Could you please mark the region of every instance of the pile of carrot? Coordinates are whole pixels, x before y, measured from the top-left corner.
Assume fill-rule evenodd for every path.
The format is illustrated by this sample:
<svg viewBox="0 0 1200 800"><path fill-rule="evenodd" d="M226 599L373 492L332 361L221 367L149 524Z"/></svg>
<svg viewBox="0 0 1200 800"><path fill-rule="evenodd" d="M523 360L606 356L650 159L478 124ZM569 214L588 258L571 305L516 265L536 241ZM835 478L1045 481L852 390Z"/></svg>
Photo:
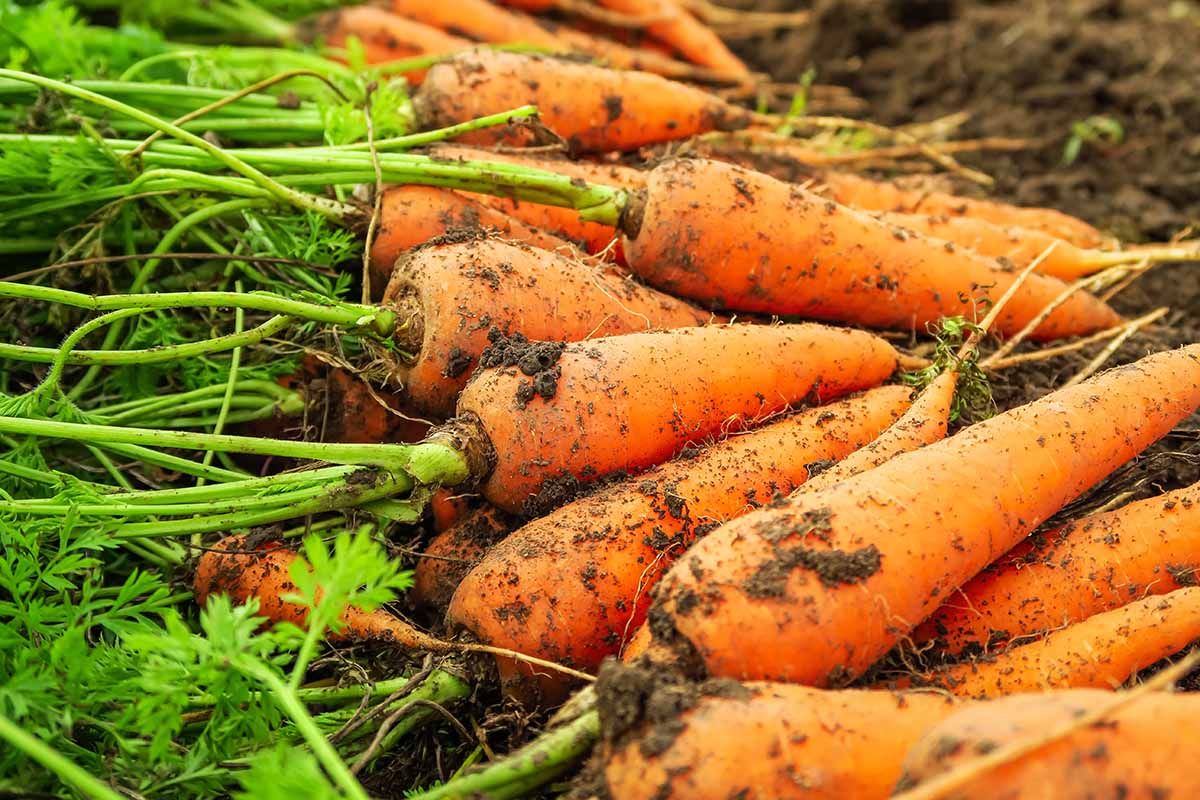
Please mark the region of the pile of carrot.
<svg viewBox="0 0 1200 800"><path fill-rule="evenodd" d="M1115 265L1187 255L1178 248L1122 251L1095 227L1061 212L901 188L887 181L823 171L802 185L728 162L683 156L646 164L642 148L713 132L765 126L772 119L717 97L706 84L752 82L755 76L687 7L672 0L601 0L598 17L641 19L647 48L604 37L604 24L575 28L580 3L396 1L329 12L317 25L327 44L340 48L357 36L371 62L440 56L407 73L421 125L441 128L532 103L539 119L481 129L427 151L436 161L522 165L611 190L613 213L588 213L493 192L410 185L384 187L368 258L375 299L399 320L373 395L437 424L429 435L465 454L470 479L433 495L431 535L418 555L413 603L433 625L490 649L504 693L533 707L562 704L586 674L600 673L601 776L611 797L881 797L938 780L992 749L1109 702L1132 676L1200 640L1200 487L1183 488L1040 532L1043 523L1187 419L1200 405L1200 344L1153 354L980 422L951 424L961 361L916 390L896 380L909 359L880 330L921 336L948 317L979 321L996 305L990 332L1040 343L1121 327L1121 315L1074 280ZM967 797L1036 796L1030 786L1062 787L1065 796L1191 796L1200 786L1178 767L1198 746L1165 730L1196 711L1194 700L1147 694L1112 712L1112 725L1081 728L967 781ZM236 535L202 558L194 580L198 601L217 591L261 602L260 613L276 621L305 622L286 601L290 549ZM452 646L385 611L347 613L338 636L443 651ZM388 414L364 399L335 428L346 442L392 436ZM616 713L637 681L649 681L634 715ZM518 43L549 51L535 54L477 46ZM339 372L339 396L364 395Z"/></svg>

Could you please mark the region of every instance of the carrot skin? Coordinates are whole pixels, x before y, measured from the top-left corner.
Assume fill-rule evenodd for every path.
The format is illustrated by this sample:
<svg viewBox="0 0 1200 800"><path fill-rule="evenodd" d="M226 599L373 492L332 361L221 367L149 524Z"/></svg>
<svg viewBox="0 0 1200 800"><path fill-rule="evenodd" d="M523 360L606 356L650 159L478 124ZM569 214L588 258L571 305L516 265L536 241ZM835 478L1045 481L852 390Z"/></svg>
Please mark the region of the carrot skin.
<svg viewBox="0 0 1200 800"><path fill-rule="evenodd" d="M1000 268L995 262L944 242L908 233L879 220L763 174L712 161L676 160L662 164L649 174L642 214L627 221L634 230L623 241L629 266L648 282L670 292L724 308L843 321L875 327L920 330L946 316L982 317L981 302L998 299L1017 278L1017 272ZM1119 323L1121 318L1107 305L1085 292L1076 292L1033 331L1033 339L1046 340L1089 333ZM1005 306L992 330L1013 335L1068 288L1048 276L1030 275Z"/></svg>
<svg viewBox="0 0 1200 800"><path fill-rule="evenodd" d="M556 364L543 374L556 379L552 397L534 396L530 377L511 369L478 370L459 398L458 413L476 421L496 448L495 465L480 490L493 504L512 512L542 506L546 491L591 481L622 469L633 473L667 460L687 444L721 432L737 429L801 401L822 402L882 383L896 368L897 353L887 342L866 332L805 324L774 326L718 326L632 334L567 345Z"/></svg>
<svg viewBox="0 0 1200 800"><path fill-rule="evenodd" d="M963 706L938 695L855 690L827 691L780 683L715 682L707 695L702 684L699 699L676 716L653 719L627 741L622 739L608 759L603 774L612 800L676 799L719 800L735 797L747 800L884 800L900 776L905 753L924 731ZM677 708L652 696L647 707Z"/></svg>
<svg viewBox="0 0 1200 800"><path fill-rule="evenodd" d="M1000 642L1052 630L1116 608L1145 595L1170 592L1194 582L1200 566L1200 483L1110 511L1087 516L1046 534L1021 542L987 569L948 596L942 606L912 632L913 643L949 654L958 654L966 648L981 649Z"/></svg>
<svg viewBox="0 0 1200 800"><path fill-rule="evenodd" d="M515 519L489 505L468 513L455 524L443 530L426 545L414 569L414 582L410 595L415 604L427 609L444 610L464 577L480 562L493 545L502 540L514 526Z"/></svg>
<svg viewBox="0 0 1200 800"><path fill-rule="evenodd" d="M345 6L319 17L315 25L326 45L336 48L345 48L350 37L357 37L362 44L367 64L379 64L424 55L441 55L468 49L474 45L470 40L448 34L436 28L395 15L381 8L367 5ZM424 81L427 69L405 73L405 77L414 85Z"/></svg>
<svg viewBox="0 0 1200 800"><path fill-rule="evenodd" d="M1101 723L1077 727L1073 732L995 768L980 773L949 796L985 800L1010 800L1014 798L1053 798L1057 800L1090 800L1094 798L1122 798L1137 800L1200 797L1200 771L1194 768L1200 756L1200 738L1180 733L1193 730L1200 707L1200 694L1160 692L1144 695L1111 712ZM907 755L898 789L907 789L998 748L1035 738L1078 717L1113 703L1112 692L1079 689L1045 693L1017 695L985 703L969 704L929 728Z"/></svg>
<svg viewBox="0 0 1200 800"><path fill-rule="evenodd" d="M711 675L744 679L766 678L818 685L835 684L860 674L941 603L942 599L1074 498L1171 429L1200 405L1200 344L1153 355L976 424L947 439L901 456L817 493L794 496L779 507L760 510L732 521L706 536L663 579L649 618L661 620L655 638L681 637L680 647L693 647Z"/></svg>
<svg viewBox="0 0 1200 800"><path fill-rule="evenodd" d="M493 239L426 246L398 259L382 304L397 309L401 319L409 322L404 349L415 356L411 361L397 359L392 374L414 407L443 418L453 415L456 401L495 330L507 336L520 333L532 340L577 341L656 328L677 328L705 324L712 316L684 302L616 275L547 251Z"/></svg>
<svg viewBox="0 0 1200 800"><path fill-rule="evenodd" d="M807 478L809 464L844 457L896 420L908 406L909 389L893 385L803 412L713 444L697 454L682 457L567 504L523 526L491 550L462 581L449 607L448 620L469 629L480 641L592 672L606 656L614 655L645 618L651 592L660 575L705 531L795 488ZM502 679L509 690L551 705L563 699L570 684L561 676L505 660L500 663Z"/></svg>
<svg viewBox="0 0 1200 800"><path fill-rule="evenodd" d="M650 35L665 43L695 63L735 76L750 76L750 71L743 61L733 54L716 33L694 17L674 0L600 0L601 4L614 11L630 16L656 20L649 23L646 28Z"/></svg>
<svg viewBox="0 0 1200 800"><path fill-rule="evenodd" d="M431 68L413 101L424 128L442 127L529 104L539 107L542 122L566 141L573 152L600 152L635 149L649 144L686 138L706 131L747 127L753 120L753 115L704 91L648 73L626 72L539 56L478 49L457 56ZM458 138L462 142L522 144L530 141L529 131L498 128L479 130Z"/></svg>

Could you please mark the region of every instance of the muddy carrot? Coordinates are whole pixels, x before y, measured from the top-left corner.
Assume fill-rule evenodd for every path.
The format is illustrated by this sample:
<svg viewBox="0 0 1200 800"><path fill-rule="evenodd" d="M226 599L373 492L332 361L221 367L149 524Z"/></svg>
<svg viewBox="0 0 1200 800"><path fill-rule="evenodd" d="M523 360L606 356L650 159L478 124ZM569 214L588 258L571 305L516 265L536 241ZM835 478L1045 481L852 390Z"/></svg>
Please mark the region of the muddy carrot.
<svg viewBox="0 0 1200 800"><path fill-rule="evenodd" d="M576 152L602 152L634 149L649 144L686 138L705 131L744 127L752 123L755 115L706 92L649 73L613 70L581 63L538 56L479 49L456 56L431 68L413 100L425 128L443 127L529 104L538 106L542 121ZM502 142L519 143L531 140L528 131L492 127L459 137L462 141L478 143Z"/></svg>
<svg viewBox="0 0 1200 800"><path fill-rule="evenodd" d="M646 30L652 36L668 45L693 62L732 75L749 76L750 72L745 63L730 51L715 32L694 17L675 0L600 0L601 5L621 14L648 20Z"/></svg>
<svg viewBox="0 0 1200 800"><path fill-rule="evenodd" d="M512 530L515 519L489 505L470 512L455 524L442 531L427 544L420 555L414 570L414 584L410 594L415 604L428 609L444 610L464 577L477 565L491 548Z"/></svg>
<svg viewBox="0 0 1200 800"><path fill-rule="evenodd" d="M493 503L507 510L538 507L569 494L569 490L619 470L635 472L665 461L689 443L744 426L802 401L822 402L881 383L896 367L897 354L887 342L866 332L810 324L716 326L616 336L563 346L534 345L535 351L513 352L508 362L521 366L480 370L464 390L458 404L459 415L485 431L495 450L494 467L480 490Z"/></svg>
<svg viewBox="0 0 1200 800"><path fill-rule="evenodd" d="M826 691L787 684L720 681L684 689L667 686L656 689L647 705L649 717L640 726L618 738L604 768L604 780L612 800L643 800L650 797L679 800L723 800L734 797L759 800L884 800L901 775L905 754L924 732L964 705L933 694L854 690Z"/></svg>
<svg viewBox="0 0 1200 800"><path fill-rule="evenodd" d="M669 292L730 309L805 316L882 327L920 330L946 316L979 316L979 305L997 299L1016 279L1017 271L1000 269L995 262L949 244L888 226L879 220L763 174L719 162L678 159L657 166L648 177L643 202L632 201L623 221L625 254L630 267L646 281ZM1116 324L1121 318L1105 304L1084 292L1076 292L1035 329L1034 338L1044 340L1087 333ZM996 332L1014 334L1067 289L1065 283L1037 274L1028 277L992 326Z"/></svg>
<svg viewBox="0 0 1200 800"><path fill-rule="evenodd" d="M826 172L819 175L816 190L841 204L865 210L975 218L1002 226L1013 226L1040 231L1082 248L1098 248L1109 242L1102 233L1084 221L1052 209L1021 207L995 201L962 197L942 192L904 189L891 182L874 180L844 172Z"/></svg>
<svg viewBox="0 0 1200 800"><path fill-rule="evenodd" d="M480 202L481 195L469 196L450 189L412 185L387 188L382 201L379 226L372 244L370 259L373 286L381 293L386 286L397 258L407 251L432 239L452 233L471 233L496 232L503 238L570 256L582 254L570 242L511 216L489 202Z"/></svg>
<svg viewBox="0 0 1200 800"><path fill-rule="evenodd" d="M736 435L567 504L523 526L491 550L462 581L449 608L448 620L469 629L478 640L592 672L605 656L618 654L624 642L644 621L651 591L662 573L703 533L725 521L770 502L805 481L811 465L841 458L872 439L907 409L910 390L902 386L885 386ZM502 659L500 673L509 693L546 704L561 702L569 685L565 678Z"/></svg>
<svg viewBox="0 0 1200 800"><path fill-rule="evenodd" d="M511 350L523 348L532 359L540 347L547 352L559 350L562 344L524 345L522 340L574 341L650 329L695 326L709 321L710 315L676 299L617 275L547 251L489 238L478 238L466 241L428 246L406 254L396 264L382 303L397 310L405 324L397 345L405 355L395 360L393 377L414 407L444 418L453 415L456 400L482 353L491 347L491 359L500 364ZM501 438L496 446L507 449L509 443Z"/></svg>
<svg viewBox="0 0 1200 800"><path fill-rule="evenodd" d="M424 55L441 55L466 50L474 45L470 40L447 33L434 27L404 18L377 7L368 5L351 5L322 15L315 20L315 30L329 47L345 48L350 38L355 37L360 41L368 64L379 64ZM414 83L420 83L424 78L426 70L412 71L405 76Z"/></svg>
<svg viewBox="0 0 1200 800"><path fill-rule="evenodd" d="M913 632L913 640L920 646L934 645L941 653L958 654L965 648L980 649L1016 638L1042 633L1117 607L1148 594L1159 594L1194 584L1200 574L1200 484L1089 516L1021 543L987 569L946 597L944 604Z"/></svg>
<svg viewBox="0 0 1200 800"><path fill-rule="evenodd" d="M1070 688L1116 688L1139 671L1184 649L1200 637L1200 587L1193 586L1138 600L1116 609L1100 613L1047 634L1038 641L1022 644L1017 642L1005 650L938 670L925 676L930 682L958 695L976 697L992 697L1023 692Z"/></svg>
<svg viewBox="0 0 1200 800"><path fill-rule="evenodd" d="M1157 692L1139 697L1112 711L1098 724L1082 725L1066 735L991 769L982 770L948 796L987 800L1003 798L1180 798L1200 796L1200 771L1194 768L1200 753L1200 739L1179 733L1190 728L1200 711L1200 694ZM1015 696L969 705L930 727L907 755L898 789L908 789L999 748L1036 738L1085 714L1100 712L1114 702L1112 692L1080 689Z"/></svg>
<svg viewBox="0 0 1200 800"><path fill-rule="evenodd" d="M672 631L679 649L693 649L712 675L742 678L766 678L813 684L836 684L860 674L941 603L941 599L1021 539L1060 508L1171 429L1200 405L1200 344L1142 359L969 427L954 436L893 459L820 492L803 494L731 521L704 537L663 579L650 615L665 622L652 632L669 645Z"/></svg>

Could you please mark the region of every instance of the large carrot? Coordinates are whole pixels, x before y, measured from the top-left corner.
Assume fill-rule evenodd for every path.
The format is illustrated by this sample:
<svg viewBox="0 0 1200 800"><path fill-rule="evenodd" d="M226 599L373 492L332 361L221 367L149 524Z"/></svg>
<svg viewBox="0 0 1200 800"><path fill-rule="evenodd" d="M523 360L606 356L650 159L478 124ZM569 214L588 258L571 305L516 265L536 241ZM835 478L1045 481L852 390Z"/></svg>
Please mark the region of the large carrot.
<svg viewBox="0 0 1200 800"><path fill-rule="evenodd" d="M1106 245L1108 241L1102 233L1084 221L1052 209L1020 207L996 201L962 197L942 192L904 189L891 182L874 180L844 172L825 172L820 175L817 190L841 204L865 210L976 218L1002 226L1013 226L1041 231L1082 248L1094 248Z"/></svg>
<svg viewBox="0 0 1200 800"><path fill-rule="evenodd" d="M953 654L1047 631L1117 607L1148 594L1158 594L1196 583L1200 568L1200 484L1130 504L1119 509L1087 516L1060 528L1020 543L993 565L946 597L944 604L913 632L913 641L922 646L934 643L939 651Z"/></svg>
<svg viewBox="0 0 1200 800"><path fill-rule="evenodd" d="M494 548L462 581L449 608L448 619L471 630L479 640L585 670L594 670L605 656L616 654L645 618L651 591L662 573L705 531L794 489L806 479L810 465L840 458L869 441L908 407L909 388L887 386L772 423L754 431L735 436L574 501L518 529ZM511 692L532 696L523 687L536 677L541 701L552 704L562 699L568 683L559 675L549 675L506 660L500 663L502 677Z"/></svg>
<svg viewBox="0 0 1200 800"><path fill-rule="evenodd" d="M915 235L771 177L721 162L679 159L657 166L648 177L643 203L633 202L624 219L626 257L631 268L648 282L671 292L730 309L797 315L883 327L920 329L946 316L972 316L978 304L997 299L1017 279L1017 272L1000 268L995 261L957 249L942 241ZM1082 334L1117 324L1121 318L1107 306L1087 293L1076 292L1037 327L1033 337L1042 340ZM1067 289L1065 284L1046 276L1030 275L1005 306L992 330L1014 334Z"/></svg>
<svg viewBox="0 0 1200 800"><path fill-rule="evenodd" d="M1200 587L1191 586L1165 594L1141 599L1051 632L1037 642L1017 644L999 653L974 659L930 673L925 678L955 694L976 697L989 697L1054 688L1116 688L1138 671L1182 650L1200 637Z"/></svg>
<svg viewBox="0 0 1200 800"><path fill-rule="evenodd" d="M897 354L889 344L867 332L803 324L775 326L718 326L616 336L538 352L552 357L526 367L526 356L514 357L521 367L479 370L464 390L458 404L459 415L485 431L494 447L494 467L480 489L491 502L507 510L541 507L568 489L621 470L635 472L665 461L690 442L760 419L802 401L821 402L881 383L896 367Z"/></svg>
<svg viewBox="0 0 1200 800"><path fill-rule="evenodd" d="M378 7L367 5L350 5L322 15L315 22L316 31L322 36L326 45L337 48L345 48L350 38L355 37L360 41L368 64L377 64L425 55L441 55L469 49L474 45L470 40L449 34L437 28L398 16ZM426 70L418 70L404 75L414 83L420 83L424 78Z"/></svg>
<svg viewBox="0 0 1200 800"><path fill-rule="evenodd" d="M650 797L679 800L724 800L731 798L774 800L883 800L900 777L905 755L922 733L964 705L933 694L853 690L825 691L787 684L717 682L701 685L694 695L669 688L659 689L647 703L649 720L618 741L604 768L604 780L612 800L643 800Z"/></svg>
<svg viewBox="0 0 1200 800"><path fill-rule="evenodd" d="M1200 771L1194 767L1200 756L1200 738L1181 733L1192 730L1200 710L1200 694L1158 692L1133 699L1103 717L1099 724L1080 725L1067 735L1048 742L991 769L981 770L944 796L977 800L1008 800L1012 798L1053 798L1057 800L1089 800L1096 798L1158 799L1200 797ZM1007 697L990 702L967 705L929 728L906 757L900 788L908 789L999 748L1038 738L1087 714L1097 714L1113 704L1112 692L1081 689Z"/></svg>
<svg viewBox="0 0 1200 800"><path fill-rule="evenodd" d="M370 259L372 286L382 293L390 278L393 266L400 255L435 238L455 232L498 232L503 238L526 243L535 247L571 256L581 255L573 244L553 234L508 215L500 208L450 189L404 184L386 189L382 200L379 226L371 246Z"/></svg>
<svg viewBox="0 0 1200 800"><path fill-rule="evenodd" d="M422 124L430 128L443 127L529 104L538 106L542 121L578 152L600 152L635 149L648 144L686 138L710 130L742 128L752 123L755 115L704 91L648 73L616 70L552 58L480 49L461 54L430 69L414 100ZM502 128L488 128L462 136L459 140L478 143L528 141L528 134Z"/></svg>
<svg viewBox="0 0 1200 800"><path fill-rule="evenodd" d="M676 636L676 648L695 651L712 675L823 684L838 683L860 674L941 603L941 599L1030 532L1061 507L1171 429L1200 404L1200 344L1146 358L976 424L947 439L893 459L820 492L797 495L777 507L760 510L730 522L705 537L663 579L649 617L662 623L652 630L660 641Z"/></svg>
<svg viewBox="0 0 1200 800"><path fill-rule="evenodd" d="M522 345L515 339L573 341L655 328L674 328L704 324L711 315L674 298L616 275L544 250L488 238L477 238L466 241L422 247L402 257L396 264L382 303L397 310L406 324L398 338L399 348L409 355L395 360L394 375L413 406L444 418L453 414L457 398L481 355L490 345L496 358L503 360L505 349L523 348L534 361L539 350L557 351L562 345ZM502 438L495 443L498 449L506 449L509 443ZM535 362L530 375L541 370Z"/></svg>
<svg viewBox="0 0 1200 800"><path fill-rule="evenodd" d="M479 563L491 547L506 536L513 527L514 521L510 516L489 505L469 513L456 524L447 528L432 539L421 554L414 571L414 582L411 593L414 603L426 608L444 610L464 577Z"/></svg>

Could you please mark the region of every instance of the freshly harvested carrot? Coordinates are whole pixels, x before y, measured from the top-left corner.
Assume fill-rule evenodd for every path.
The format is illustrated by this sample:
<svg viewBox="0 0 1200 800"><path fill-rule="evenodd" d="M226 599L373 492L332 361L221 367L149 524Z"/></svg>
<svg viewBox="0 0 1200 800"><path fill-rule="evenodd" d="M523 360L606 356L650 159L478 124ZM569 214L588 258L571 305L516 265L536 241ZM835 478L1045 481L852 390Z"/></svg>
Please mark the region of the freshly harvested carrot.
<svg viewBox="0 0 1200 800"><path fill-rule="evenodd" d="M494 360L504 361L508 352L520 349L533 362L514 361L520 368L540 372L537 352L557 352L562 344L527 345L523 340L572 341L657 328L674 328L704 324L712 316L679 300L619 276L547 251L489 238L478 238L466 241L425 246L398 259L382 303L396 310L407 326L398 337L398 348L413 357L396 359L393 374L413 406L440 417L452 416L457 398L482 353L491 346ZM496 441L498 449L508 449L508 442L504 438Z"/></svg>
<svg viewBox="0 0 1200 800"><path fill-rule="evenodd" d="M911 391L905 386L879 387L859 396L809 410L719 442L567 504L523 526L491 550L461 582L448 610L447 620L467 628L481 641L592 672L605 656L614 655L645 618L651 591L663 572L705 531L789 492L804 481L812 464L839 459L872 439L905 411ZM510 692L552 705L563 699L570 683L562 676L501 659L501 678Z"/></svg>
<svg viewBox="0 0 1200 800"><path fill-rule="evenodd" d="M957 373L945 370L919 394L905 414L866 446L856 450L802 484L796 491L805 494L823 490L841 481L874 468L896 456L945 439L957 383Z"/></svg>
<svg viewBox="0 0 1200 800"><path fill-rule="evenodd" d="M883 327L920 330L946 316L972 316L979 303L996 300L1017 279L1017 271L1000 269L996 262L936 240L891 227L877 219L768 176L721 162L677 159L658 166L648 176L643 204L633 203L623 221L625 255L631 268L648 282L670 292L731 309L803 316ZM1044 340L1088 333L1117 324L1121 318L1107 305L1085 292L1076 292L1036 328L1032 338ZM1015 334L1068 288L1061 281L1035 273L1026 279L992 325L996 332Z"/></svg>
<svg viewBox="0 0 1200 800"><path fill-rule="evenodd" d="M941 603L942 599L1067 503L1160 437L1200 405L1200 344L1147 357L971 426L952 437L895 458L817 493L797 495L780 504L730 521L701 540L663 578L650 614L665 624L654 629L655 638L669 644L671 629L681 649L693 648L711 675L749 679L766 678L812 684L836 684L860 674Z"/></svg>
<svg viewBox="0 0 1200 800"><path fill-rule="evenodd" d="M944 604L912 632L913 641L924 648L932 644L938 651L956 655L966 648L982 649L998 643L1048 631L1118 607L1136 598L1168 592L1196 583L1200 570L1200 483L1107 512L1090 515L1055 530L1020 543L997 562L945 598Z"/></svg>
<svg viewBox="0 0 1200 800"><path fill-rule="evenodd" d="M1001 226L1012 226L1037 230L1082 248L1098 248L1110 243L1101 232L1084 221L1052 209L1021 207L996 201L962 197L942 192L904 189L891 182L874 180L848 173L831 171L819 174L819 185L816 190L841 204L865 210L976 218Z"/></svg>
<svg viewBox="0 0 1200 800"><path fill-rule="evenodd" d="M750 71L743 61L733 54L716 33L694 17L675 0L600 0L601 5L623 15L648 19L646 30L652 36L665 43L693 62L730 75L739 76L750 76Z"/></svg>
<svg viewBox="0 0 1200 800"><path fill-rule="evenodd" d="M287 621L303 628L307 619L307 607L286 601L284 597L298 592L288 573L297 554L284 543L263 534L229 535L203 553L199 559L193 581L193 589L198 605L205 605L209 596L217 594L227 595L235 602L244 604L254 597L259 601L259 614L274 623ZM343 627L339 632L328 631L326 638L333 640L383 640L404 647L445 651L445 645L384 610L368 612L350 606L340 617Z"/></svg>
<svg viewBox="0 0 1200 800"><path fill-rule="evenodd" d="M888 342L863 331L838 329L815 324L715 326L617 336L550 349L539 343L536 357L514 352L512 360L521 367L479 370L460 396L458 414L480 427L495 447L494 467L480 489L492 503L509 511L543 506L569 489L621 470L635 472L667 460L690 442L749 424L802 401L819 403L882 383L896 368L897 354Z"/></svg>
<svg viewBox="0 0 1200 800"><path fill-rule="evenodd" d="M1200 796L1200 771L1194 767L1200 756L1200 738L1181 733L1192 730L1200 710L1200 694L1157 692L1139 697L1112 711L1098 724L1082 725L1066 735L992 769L983 770L946 797L994 800L1017 798L1053 798L1057 800L1190 798ZM1034 739L1085 714L1099 712L1113 703L1113 693L1099 690L1081 689L1007 697L985 703L970 704L929 728L906 756L898 789L907 789L1006 745Z"/></svg>
<svg viewBox="0 0 1200 800"><path fill-rule="evenodd" d="M706 131L742 128L754 122L754 114L701 90L648 73L612 70L592 65L532 55L477 49L454 57L431 68L413 101L425 128L443 127L530 104L538 106L543 122L577 152L602 152L634 149L649 144L686 138ZM530 141L529 132L498 127L475 131L460 137L461 141L481 143Z"/></svg>
<svg viewBox="0 0 1200 800"><path fill-rule="evenodd" d="M536 19L520 12L506 9L486 0L456 0L452 3L432 3L427 0L391 0L391 11L395 14L456 35L469 37L477 41L500 44L517 43L536 46L557 53L587 54L599 58L614 68L645 71L677 79L694 79L720 76L716 71L708 75L691 65L650 50L631 48L603 37L590 35L579 30L547 19Z"/></svg>
<svg viewBox="0 0 1200 800"><path fill-rule="evenodd" d="M367 64L378 64L424 55L440 55L465 50L474 46L470 40L449 34L436 28L398 16L378 7L367 5L350 5L322 15L315 22L316 30L323 38L326 45L336 48L345 48L350 37L357 37L362 44ZM404 74L412 83L419 83L425 78L425 69Z"/></svg>
<svg viewBox="0 0 1200 800"><path fill-rule="evenodd" d="M571 256L581 255L574 245L564 239L510 216L491 204L450 189L411 185L389 187L384 193L381 205L380 223L371 247L370 260L372 287L382 293L390 278L393 267L398 257L409 250L430 240L454 232L497 232L504 238L526 243L535 247Z"/></svg>
<svg viewBox="0 0 1200 800"><path fill-rule="evenodd" d="M1143 598L1111 611L1104 612L1049 633L1039 641L1013 646L1006 650L929 673L925 678L957 695L976 697L990 697L1055 688L1116 688L1138 671L1182 650L1200 638L1200 587L1190 586L1163 595Z"/></svg>
<svg viewBox="0 0 1200 800"><path fill-rule="evenodd" d="M426 546L414 569L414 583L410 595L416 604L424 608L444 610L464 577L480 562L492 546L511 531L515 522L510 516L488 505L469 513L456 524L445 529Z"/></svg>
<svg viewBox="0 0 1200 800"><path fill-rule="evenodd" d="M619 739L604 768L604 779L612 800L676 799L699 800L735 798L771 800L884 800L899 778L906 753L925 731L965 705L934 694L852 690L826 691L788 684L721 681L700 685L696 699L681 703L662 688L647 704L651 718L632 733Z"/></svg>
<svg viewBox="0 0 1200 800"><path fill-rule="evenodd" d="M435 490L430 497L428 505L434 530L440 533L459 523L469 515L475 511L479 504L479 496L472 494L464 494L461 488L443 488Z"/></svg>

